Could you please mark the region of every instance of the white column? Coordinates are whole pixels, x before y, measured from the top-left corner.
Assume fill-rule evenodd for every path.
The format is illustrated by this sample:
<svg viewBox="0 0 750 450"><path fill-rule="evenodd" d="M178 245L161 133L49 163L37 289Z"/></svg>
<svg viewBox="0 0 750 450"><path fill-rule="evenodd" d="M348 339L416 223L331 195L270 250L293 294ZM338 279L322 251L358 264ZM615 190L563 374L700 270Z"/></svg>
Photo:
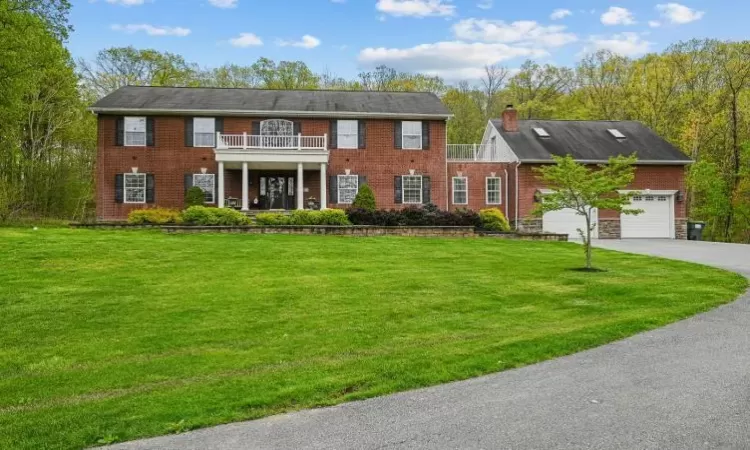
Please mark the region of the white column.
<svg viewBox="0 0 750 450"><path fill-rule="evenodd" d="M242 211L249 211L248 186L248 163L243 161L242 166Z"/></svg>
<svg viewBox="0 0 750 450"><path fill-rule="evenodd" d="M327 163L321 163L320 168L320 182L321 188L320 209L323 210L327 208L327 191L326 187L327 179Z"/></svg>
<svg viewBox="0 0 750 450"><path fill-rule="evenodd" d="M304 205L305 199L304 200L303 174L304 172L302 163L297 163L297 175L296 186L297 190L296 194L297 198L297 209L300 210L304 209Z"/></svg>
<svg viewBox="0 0 750 450"><path fill-rule="evenodd" d="M218 162L218 207L223 208L225 204L224 175L224 162Z"/></svg>

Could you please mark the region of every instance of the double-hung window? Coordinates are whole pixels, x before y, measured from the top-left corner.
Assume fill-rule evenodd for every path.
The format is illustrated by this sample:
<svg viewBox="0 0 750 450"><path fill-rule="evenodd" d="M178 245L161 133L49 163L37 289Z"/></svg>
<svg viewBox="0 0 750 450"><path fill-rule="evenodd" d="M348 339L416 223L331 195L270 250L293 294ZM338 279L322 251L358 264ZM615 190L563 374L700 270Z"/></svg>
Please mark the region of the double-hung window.
<svg viewBox="0 0 750 450"><path fill-rule="evenodd" d="M343 149L358 149L358 120L338 120L337 127L337 147Z"/></svg>
<svg viewBox="0 0 750 450"><path fill-rule="evenodd" d="M338 175L337 179L338 203L343 204L351 204L353 203L358 191L358 185L359 179L358 175Z"/></svg>
<svg viewBox="0 0 750 450"><path fill-rule="evenodd" d="M215 174L193 174L193 186L196 186L202 189L204 193L204 203L215 203Z"/></svg>
<svg viewBox="0 0 750 450"><path fill-rule="evenodd" d="M418 121L402 121L402 149L409 149L422 150L422 122Z"/></svg>
<svg viewBox="0 0 750 450"><path fill-rule="evenodd" d="M501 179L498 177L486 177L486 204L491 205L497 205L501 204Z"/></svg>
<svg viewBox="0 0 750 450"><path fill-rule="evenodd" d="M216 134L215 133L215 118L203 118L195 117L193 122L194 130L194 147L214 147Z"/></svg>
<svg viewBox="0 0 750 450"><path fill-rule="evenodd" d="M124 117L124 146L145 146L147 141L146 133L147 131L146 117Z"/></svg>
<svg viewBox="0 0 750 450"><path fill-rule="evenodd" d="M402 202L405 204L422 204L422 184L423 180L421 175L404 175L402 178Z"/></svg>
<svg viewBox="0 0 750 450"><path fill-rule="evenodd" d="M453 204L458 204L463 205L468 204L468 181L467 177L452 177L453 193Z"/></svg>
<svg viewBox="0 0 750 450"><path fill-rule="evenodd" d="M146 174L132 173L126 173L123 175L124 193L124 203L146 203Z"/></svg>

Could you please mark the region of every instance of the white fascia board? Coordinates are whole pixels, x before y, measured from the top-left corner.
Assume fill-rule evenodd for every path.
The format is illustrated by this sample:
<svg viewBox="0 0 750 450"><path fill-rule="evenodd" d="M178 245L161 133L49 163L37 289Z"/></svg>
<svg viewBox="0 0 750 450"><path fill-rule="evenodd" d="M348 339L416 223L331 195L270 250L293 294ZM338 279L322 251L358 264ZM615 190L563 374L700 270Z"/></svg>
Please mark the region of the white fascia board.
<svg viewBox="0 0 750 450"><path fill-rule="evenodd" d="M682 160L678 161L666 160L637 160L634 165L636 166L643 165L672 165L676 166L683 165L689 165L695 162L691 160ZM520 161L527 164L553 164L556 162L551 159L524 159ZM574 162L585 164L608 164L609 160L577 160Z"/></svg>
<svg viewBox="0 0 750 450"><path fill-rule="evenodd" d="M450 114L384 113L338 111L334 112L324 111L268 111L246 110L202 110L166 109L120 108L90 107L89 110L97 114L139 115L167 115L210 116L237 116L260 117L289 117L336 118L363 118L432 120L448 120L454 116Z"/></svg>

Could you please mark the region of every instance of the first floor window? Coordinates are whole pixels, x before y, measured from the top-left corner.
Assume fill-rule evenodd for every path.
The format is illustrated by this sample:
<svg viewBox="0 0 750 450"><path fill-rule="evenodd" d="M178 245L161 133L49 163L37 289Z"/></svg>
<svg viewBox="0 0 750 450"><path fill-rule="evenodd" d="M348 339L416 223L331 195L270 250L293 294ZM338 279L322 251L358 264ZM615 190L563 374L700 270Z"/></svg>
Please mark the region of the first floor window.
<svg viewBox="0 0 750 450"><path fill-rule="evenodd" d="M492 205L497 205L501 204L501 179L498 177L486 177L486 203Z"/></svg>
<svg viewBox="0 0 750 450"><path fill-rule="evenodd" d="M194 128L194 147L214 147L215 141L215 118L200 118L196 117L193 124Z"/></svg>
<svg viewBox="0 0 750 450"><path fill-rule="evenodd" d="M359 179L358 175L338 175L337 179L338 199L338 203L345 204L351 204L353 203L358 191L358 183Z"/></svg>
<svg viewBox="0 0 750 450"><path fill-rule="evenodd" d="M338 120L337 127L337 147L343 149L358 149L358 120Z"/></svg>
<svg viewBox="0 0 750 450"><path fill-rule="evenodd" d="M467 177L453 177L453 204L468 204L468 181Z"/></svg>
<svg viewBox="0 0 750 450"><path fill-rule="evenodd" d="M193 174L193 186L196 186L202 189L204 193L204 203L215 203L215 174Z"/></svg>
<svg viewBox="0 0 750 450"><path fill-rule="evenodd" d="M123 175L124 191L124 203L146 203L146 174L139 174L127 173Z"/></svg>
<svg viewBox="0 0 750 450"><path fill-rule="evenodd" d="M402 149L422 149L422 122L418 121L402 121Z"/></svg>
<svg viewBox="0 0 750 450"><path fill-rule="evenodd" d="M406 204L422 204L422 176L418 175L408 175L402 176L402 201Z"/></svg>
<svg viewBox="0 0 750 450"><path fill-rule="evenodd" d="M124 117L124 146L146 146L146 136L147 126L145 117Z"/></svg>

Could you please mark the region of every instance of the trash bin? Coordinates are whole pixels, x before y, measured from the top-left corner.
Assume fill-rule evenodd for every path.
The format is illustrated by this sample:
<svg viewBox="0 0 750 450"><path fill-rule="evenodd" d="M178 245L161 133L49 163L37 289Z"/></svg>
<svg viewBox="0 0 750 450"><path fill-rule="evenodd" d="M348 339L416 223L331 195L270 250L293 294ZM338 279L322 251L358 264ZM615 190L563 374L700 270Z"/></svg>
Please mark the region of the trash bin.
<svg viewBox="0 0 750 450"><path fill-rule="evenodd" d="M705 222L697 222L690 221L688 224L688 240L701 241L702 239L702 234L705 227Z"/></svg>

